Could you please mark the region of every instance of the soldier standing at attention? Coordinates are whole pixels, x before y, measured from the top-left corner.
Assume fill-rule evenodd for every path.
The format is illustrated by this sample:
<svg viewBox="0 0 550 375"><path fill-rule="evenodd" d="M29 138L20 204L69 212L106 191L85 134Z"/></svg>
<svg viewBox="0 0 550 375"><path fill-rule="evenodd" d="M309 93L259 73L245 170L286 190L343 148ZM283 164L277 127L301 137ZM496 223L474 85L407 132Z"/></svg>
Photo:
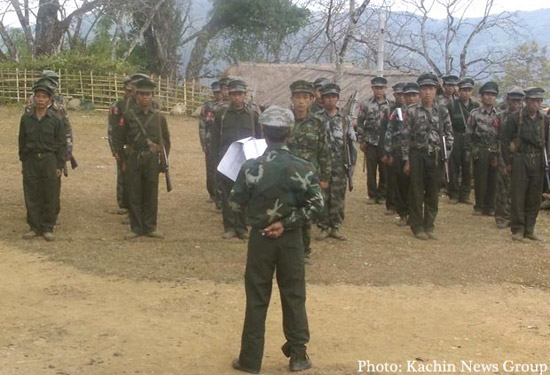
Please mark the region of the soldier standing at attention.
<svg viewBox="0 0 550 375"><path fill-rule="evenodd" d="M230 205L233 210L241 212L245 209L251 229L245 275L246 311L239 357L233 361L232 367L238 370L256 374L260 372L264 348L265 322L271 295L274 271L280 293L283 312L283 329L286 339L282 349L285 356L290 357L289 366L291 371L299 371L311 368L312 364L306 352L306 346L310 338L305 302L306 298L305 282L304 253L301 230L305 224L316 217L323 209L323 200L317 178L316 168L309 162L291 154L285 145L295 121L291 111L277 106L271 106L259 118L268 147L261 157L246 162L242 167L229 198Z"/></svg>
<svg viewBox="0 0 550 375"><path fill-rule="evenodd" d="M111 105L108 114L108 140L112 155L116 158L117 154L115 150L113 138L113 132L119 125L124 115L129 109L134 102L135 86L130 77L126 77L123 81L124 89L124 97ZM122 169L123 164L122 160L116 159L117 163L117 172L116 195L119 208L117 213L122 215L128 213L128 199L126 190L124 187L124 172Z"/></svg>
<svg viewBox="0 0 550 375"><path fill-rule="evenodd" d="M494 82L487 82L481 87L479 91L482 101L482 106L472 111L468 120L466 131L466 149L472 153L474 172L474 180L475 196L474 215L482 215L493 216L494 212L496 179L498 160L499 141L498 136L501 126L497 111L494 106L499 90L498 85Z"/></svg>
<svg viewBox="0 0 550 375"><path fill-rule="evenodd" d="M368 198L367 204L383 203L385 199L386 189L386 172L384 163L382 162L383 150L383 139L392 104L385 96L387 81L384 77L376 77L371 80L371 87L374 95L373 98L362 104L359 110L357 126L358 138L360 149L364 152L364 156L366 160L367 182Z"/></svg>
<svg viewBox="0 0 550 375"><path fill-rule="evenodd" d="M292 154L308 161L312 163L315 167L320 180L319 185L323 190L328 188L331 177L331 165L329 145L327 137L327 131L321 117L310 112L309 109L314 96L313 91L313 83L306 81L301 80L293 82L290 86L295 122L288 143L288 148ZM307 222L302 229L302 234L303 238L306 263L311 264L310 253L311 255L311 223Z"/></svg>
<svg viewBox="0 0 550 375"><path fill-rule="evenodd" d="M322 94L324 109L320 114L328 132L328 136L331 164L331 176L328 189L323 190L323 194L326 209L318 221L318 226L321 230L320 234L315 238L318 240L325 240L328 236L341 240L346 240L346 237L339 231L344 219L346 190L348 179L346 165L350 167L355 165L356 159L356 136L350 117L345 115L337 105L339 100L340 92L340 87L335 83L327 83L322 88ZM351 158L348 158L348 152Z"/></svg>
<svg viewBox="0 0 550 375"><path fill-rule="evenodd" d="M501 125L499 135L499 157L496 187L495 210L495 219L497 228L502 229L506 228L510 226L510 176L507 171L507 167L503 157L503 148L509 146L502 143L502 139L504 132L504 128L508 117L513 113L520 110L522 107L523 99L525 95L522 89L518 87L513 87L508 92L506 98L507 109L499 114L499 118Z"/></svg>
<svg viewBox="0 0 550 375"><path fill-rule="evenodd" d="M170 138L166 118L152 107L153 99L153 94L156 84L148 78L142 78L136 82L136 104L125 113L123 119L115 131L113 139L117 158L123 160L127 178L128 197L131 232L124 237L128 240L133 239L143 235L154 238L164 238L163 234L157 230L158 198L158 183L160 170L159 155L164 146L167 156L170 151Z"/></svg>
<svg viewBox="0 0 550 375"><path fill-rule="evenodd" d="M54 241L53 229L56 223L56 214L58 194L58 181L61 177L63 167L65 163L67 139L63 121L50 107L54 93L54 88L48 84L48 80L38 80L33 87L34 96L33 105L30 111L23 114L20 121L19 138L19 158L22 163L23 184L24 194L27 211L27 222L31 230L23 235L23 239L30 239L41 235L48 241Z"/></svg>
<svg viewBox="0 0 550 375"><path fill-rule="evenodd" d="M311 114L316 114L324 109L324 107L321 93L321 89L324 84L329 83L329 79L322 77L318 77L314 82L314 99L315 99L311 105L310 110Z"/></svg>
<svg viewBox="0 0 550 375"><path fill-rule="evenodd" d="M234 79L229 82L228 88L230 100L229 105L221 107L216 113L213 133L213 151L219 155L219 160L221 160L232 143L244 138L249 137L261 138L261 130L258 123L259 112L252 106L248 103L246 103L247 85L242 79ZM229 206L228 198L234 183L231 179L218 172L216 177L221 190L223 223L224 229L223 239L228 239L236 237L243 239L249 238L248 237L244 213L237 213L231 210Z"/></svg>
<svg viewBox="0 0 550 375"><path fill-rule="evenodd" d="M405 162L403 161L402 150L403 134L405 129L404 120L406 112L406 108L417 103L419 99L419 89L418 84L411 82L404 85L403 90L405 101L402 111L402 118L400 119L396 110L392 114L386 132L386 140L384 144L386 152L388 155L388 164L393 170L395 177L395 207L400 219L397 225L402 226L408 225L409 208L408 203L409 176L405 174L403 170Z"/></svg>
<svg viewBox="0 0 550 375"><path fill-rule="evenodd" d="M437 97L437 104L447 106L451 103L456 99L457 99L456 94L457 86L459 82L459 78L455 75L446 75L442 77L443 83L443 93Z"/></svg>
<svg viewBox="0 0 550 375"><path fill-rule="evenodd" d="M470 152L465 143L466 124L469 117L470 112L479 107L480 104L471 99L474 85L474 81L470 78L465 78L458 83L459 91L459 97L451 102L447 107L451 117L454 139L453 148L450 156L448 193L451 205L459 203L470 204L471 178Z"/></svg>
<svg viewBox="0 0 550 375"><path fill-rule="evenodd" d="M438 210L439 194L444 165L442 137L446 137L446 141L449 153L453 142L452 129L448 111L446 107L438 105L435 101L438 81L436 76L431 73L425 73L418 78L417 82L420 88L420 102L407 108L405 119L405 129L403 147L404 173L410 176L409 196L410 226L415 237L422 240L435 239L434 230L434 224Z"/></svg>
<svg viewBox="0 0 550 375"><path fill-rule="evenodd" d="M504 149L504 157L508 170L511 174L511 222L512 240L521 241L525 238L539 242L542 239L533 232L540 207L544 174L543 149L548 139L548 118L540 110L544 95L544 89L536 87L524 89L525 95L525 107L509 115L503 133L503 145L509 145L509 149Z"/></svg>
<svg viewBox="0 0 550 375"><path fill-rule="evenodd" d="M212 148L211 142L212 134L211 135L214 120L215 106L221 103L223 100L219 81L216 81L211 84L211 88L214 98L205 102L201 109L199 120L199 136L202 150L205 155L206 175L206 185L209 196L209 202L217 202L216 185L215 179L217 163L217 157L213 157L211 150Z"/></svg>

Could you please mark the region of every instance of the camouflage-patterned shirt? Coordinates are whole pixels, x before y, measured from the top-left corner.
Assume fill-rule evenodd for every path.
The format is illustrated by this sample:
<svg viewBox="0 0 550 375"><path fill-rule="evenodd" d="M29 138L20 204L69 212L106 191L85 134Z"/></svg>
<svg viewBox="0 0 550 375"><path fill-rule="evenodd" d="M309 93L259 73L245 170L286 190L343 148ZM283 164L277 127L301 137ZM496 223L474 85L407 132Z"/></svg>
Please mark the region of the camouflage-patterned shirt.
<svg viewBox="0 0 550 375"><path fill-rule="evenodd" d="M437 96L436 101L439 104L437 105L447 106L447 107L456 100L457 100L457 96L454 95L450 96L450 97L443 94ZM467 119L467 114L466 117Z"/></svg>
<svg viewBox="0 0 550 375"><path fill-rule="evenodd" d="M199 119L199 135L201 146L203 150L208 150L211 144L212 130L214 122L215 116L215 112L218 108L223 102L216 102L213 100L207 100L203 105L200 112Z"/></svg>
<svg viewBox="0 0 550 375"><path fill-rule="evenodd" d="M470 99L468 105L464 105L459 99L454 99L456 100L450 102L447 106L447 108L451 117L453 132L456 133L466 133L466 124L470 114L473 110L480 107L479 103L475 101Z"/></svg>
<svg viewBox="0 0 550 375"><path fill-rule="evenodd" d="M403 160L409 160L409 153L411 149L420 149L429 152L439 152L442 148L442 136L446 137L447 150L449 153L452 148L453 135L450 117L447 108L436 104L430 109L426 109L421 102L408 107L405 116L405 129L403 133L403 141L402 146Z"/></svg>
<svg viewBox="0 0 550 375"><path fill-rule="evenodd" d="M380 102L378 102L374 97L361 105L359 110L357 128L359 142L366 143L378 146L385 134L386 125L390 115L391 108L394 103L386 99Z"/></svg>
<svg viewBox="0 0 550 375"><path fill-rule="evenodd" d="M494 107L489 110L481 107L473 110L468 118L466 130L466 138L465 145L466 149L477 148L487 148L493 151L498 151L498 137L501 125L500 120Z"/></svg>
<svg viewBox="0 0 550 375"><path fill-rule="evenodd" d="M340 109L337 114L331 117L326 110L324 110L318 114L322 117L328 135L328 139L331 156L331 168L334 169L344 164L346 159L345 154L345 142L355 148L357 139L352 123L351 117L344 115ZM352 161L352 165L354 165L354 161ZM353 153L356 150L352 150Z"/></svg>
<svg viewBox="0 0 550 375"><path fill-rule="evenodd" d="M229 198L229 205L234 212L241 212L246 207L247 222L254 228L262 229L280 220L286 230L301 228L304 224L320 215L324 208L324 203L314 166L310 162L292 155L286 146L279 144L268 145L263 155L256 159L249 160L242 166Z"/></svg>
<svg viewBox="0 0 550 375"><path fill-rule="evenodd" d="M397 151L401 151L401 147L403 139L403 133L405 128L404 121L406 110L406 108L401 107L396 107L392 112L390 116L388 124L386 130L384 144L384 151L389 154ZM399 117L397 113L398 108L401 110L403 122Z"/></svg>
<svg viewBox="0 0 550 375"><path fill-rule="evenodd" d="M316 167L321 181L329 181L331 176L331 165L329 145L326 129L321 117L312 113L308 113L307 117L303 119L296 119L288 143L288 147L292 154L309 161Z"/></svg>
<svg viewBox="0 0 550 375"><path fill-rule="evenodd" d="M317 114L320 112L321 112L325 109L317 103L317 101L315 101L311 104L310 109L310 113Z"/></svg>

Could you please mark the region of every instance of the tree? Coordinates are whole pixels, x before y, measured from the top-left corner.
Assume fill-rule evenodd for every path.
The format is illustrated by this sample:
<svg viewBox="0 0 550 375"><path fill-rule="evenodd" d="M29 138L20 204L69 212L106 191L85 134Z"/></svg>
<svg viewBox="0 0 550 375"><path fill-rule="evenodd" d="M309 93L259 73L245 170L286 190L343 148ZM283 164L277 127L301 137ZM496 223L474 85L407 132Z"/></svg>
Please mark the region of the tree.
<svg viewBox="0 0 550 375"><path fill-rule="evenodd" d="M287 35L296 31L300 28L300 24L294 25L290 24L287 20L307 17L308 12L305 8L297 6L291 0L211 0L213 7L209 14L209 20L199 31L182 41L186 42L196 38L186 71L187 78L198 78L204 65L207 49L211 40L225 30L231 30L245 34L264 33L271 36L277 35L272 40L277 45Z"/></svg>
<svg viewBox="0 0 550 375"><path fill-rule="evenodd" d="M546 90L550 90L550 53L546 47L541 47L535 42L523 44L517 47L509 60L502 64L503 75L496 77L503 93L513 86L518 86L524 88L532 86L544 87Z"/></svg>

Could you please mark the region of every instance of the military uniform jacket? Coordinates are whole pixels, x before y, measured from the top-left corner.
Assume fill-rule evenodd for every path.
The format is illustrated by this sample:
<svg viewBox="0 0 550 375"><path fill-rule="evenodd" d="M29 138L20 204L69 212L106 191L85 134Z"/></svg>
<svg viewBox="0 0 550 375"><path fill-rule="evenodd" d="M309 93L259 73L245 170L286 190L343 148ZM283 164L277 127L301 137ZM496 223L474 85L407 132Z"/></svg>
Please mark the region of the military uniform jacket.
<svg viewBox="0 0 550 375"><path fill-rule="evenodd" d="M534 119L529 118L527 110L524 109L514 112L508 116L507 120L502 133L502 153L506 163L510 165L513 153L536 154L540 154L548 141L549 125L549 118L539 111ZM509 149L513 141L515 143L513 151Z"/></svg>
<svg viewBox="0 0 550 375"><path fill-rule="evenodd" d="M36 116L35 108L30 111L23 114L20 121L19 138L19 157L20 161L24 161L28 156L39 154L51 153L55 154L57 162L57 168L62 169L65 163L66 145L67 145L66 132L64 125L61 119L52 109L48 109L44 117L39 120Z"/></svg>
<svg viewBox="0 0 550 375"><path fill-rule="evenodd" d="M329 181L331 177L331 164L328 138L326 129L321 117L312 113L308 113L307 117L303 119L296 119L295 123L288 141L288 147L292 154L309 161L316 167L321 181Z"/></svg>
<svg viewBox="0 0 550 375"><path fill-rule="evenodd" d="M199 120L199 136L201 144L204 150L208 149L211 144L212 130L215 118L215 113L217 106L224 102L216 102L213 100L209 100L202 105Z"/></svg>
<svg viewBox="0 0 550 375"><path fill-rule="evenodd" d="M246 206L247 221L252 227L260 230L280 220L286 230L301 228L308 222L320 215L324 208L324 203L314 166L309 162L291 154L286 146L279 144L268 145L263 155L256 159L247 161L242 167L229 197L229 205L233 211L239 212Z"/></svg>
<svg viewBox="0 0 550 375"><path fill-rule="evenodd" d="M316 102L318 101L315 101L311 104L310 109L310 113L317 114L320 112L321 112L325 109Z"/></svg>
<svg viewBox="0 0 550 375"><path fill-rule="evenodd" d="M331 169L334 170L342 163L346 163L346 142L348 147L350 147L350 154L353 159L349 161L351 165L355 165L357 152L356 147L357 138L352 124L351 117L344 115L340 108L335 116L330 116L326 110L319 113L319 114L323 120L328 136L329 147L331 154Z"/></svg>
<svg viewBox="0 0 550 375"><path fill-rule="evenodd" d="M383 139L391 110L395 103L385 99L379 103L374 97L361 105L359 111L357 126L358 136L359 142L371 144L377 146L383 147Z"/></svg>
<svg viewBox="0 0 550 375"><path fill-rule="evenodd" d="M444 106L448 106L456 100L458 100L457 96L454 95L449 97L444 95L438 95L436 99L437 104L440 105ZM467 118L467 113L466 115L466 120Z"/></svg>
<svg viewBox="0 0 550 375"><path fill-rule="evenodd" d="M129 146L130 153L135 151L140 152L149 150L147 139L160 146L161 134L167 156L169 154L171 145L169 132L166 119L162 114L157 111L151 109L145 112L136 105L125 113L114 134L113 140L114 140L115 151L121 156L125 145ZM145 135L141 127L144 127Z"/></svg>
<svg viewBox="0 0 550 375"><path fill-rule="evenodd" d="M466 134L466 140L465 145L466 149L478 148L481 149L487 149L494 152L498 151L499 135L501 123L496 110L494 107L489 110L481 107L473 110L470 115L467 123Z"/></svg>
<svg viewBox="0 0 550 375"><path fill-rule="evenodd" d="M129 96L115 102L110 106L108 114L108 139L112 154L115 153L115 149L113 141L113 134L114 130L118 127L123 120L123 116L130 108L130 106L135 105L134 99L130 96Z"/></svg>
<svg viewBox="0 0 550 375"><path fill-rule="evenodd" d="M252 137L261 138L261 130L258 122L259 112L256 107L247 103L244 108L239 110L235 109L230 105L220 107L217 111L215 117L215 123L212 134L212 140L214 152L218 154L221 159L231 144L234 142L247 137Z"/></svg>
<svg viewBox="0 0 550 375"><path fill-rule="evenodd" d="M401 147L403 139L403 135L405 127L404 122L406 108L400 107L396 107L392 112L390 116L388 124L386 129L384 143L384 151L389 154L396 151L401 152ZM397 114L397 108L401 108L403 121L400 120Z"/></svg>
<svg viewBox="0 0 550 375"><path fill-rule="evenodd" d="M459 99L455 99L448 104L447 108L451 117L453 132L456 133L466 133L466 126L470 113L475 109L480 107L479 103L471 99L468 104L469 105L464 105Z"/></svg>
<svg viewBox="0 0 550 375"><path fill-rule="evenodd" d="M453 138L452 126L447 108L436 104L430 109L426 109L421 102L408 107L405 116L405 129L403 135L402 151L403 155L403 160L409 160L409 153L411 149L419 149L431 153L439 152L442 148L442 137L446 136L447 150L449 153L452 148Z"/></svg>

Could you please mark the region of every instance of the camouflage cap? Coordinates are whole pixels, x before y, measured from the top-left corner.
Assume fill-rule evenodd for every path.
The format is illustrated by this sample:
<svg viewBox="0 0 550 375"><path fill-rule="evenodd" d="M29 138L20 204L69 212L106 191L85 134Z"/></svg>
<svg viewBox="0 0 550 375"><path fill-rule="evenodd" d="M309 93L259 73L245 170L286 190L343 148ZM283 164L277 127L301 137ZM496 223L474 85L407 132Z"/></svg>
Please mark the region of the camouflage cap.
<svg viewBox="0 0 550 375"><path fill-rule="evenodd" d="M339 96L340 94L341 89L339 85L335 83L330 82L325 84L321 87L321 96L323 96L331 94L335 94Z"/></svg>
<svg viewBox="0 0 550 375"><path fill-rule="evenodd" d="M145 78L135 81L136 85L136 91L139 92L154 92L155 86L156 88L156 83L151 80L152 79L146 79Z"/></svg>
<svg viewBox="0 0 550 375"><path fill-rule="evenodd" d="M259 117L258 121L261 125L265 126L283 128L292 128L294 125L294 121L295 119L293 113L289 109L274 105L267 108Z"/></svg>
<svg viewBox="0 0 550 375"><path fill-rule="evenodd" d="M510 99L517 99L521 100L522 99L525 97L525 94L523 90L519 87L517 86L513 86L507 93L507 98Z"/></svg>
<svg viewBox="0 0 550 375"><path fill-rule="evenodd" d="M149 80L151 80L150 76L147 75L142 73L136 73L130 76L132 82L137 83L137 81L144 79Z"/></svg>
<svg viewBox="0 0 550 375"><path fill-rule="evenodd" d="M290 87L291 93L300 93L300 92L304 93L308 93L312 95L313 95L314 87L313 83L310 82L305 80L298 80L291 83Z"/></svg>
<svg viewBox="0 0 550 375"><path fill-rule="evenodd" d="M417 80L417 85L418 83L419 87L426 86L433 86L437 87L438 85L438 80L436 75L432 73L425 73L421 75L420 75Z"/></svg>
<svg viewBox="0 0 550 375"><path fill-rule="evenodd" d="M463 78L458 84L459 89L469 88L473 88L475 84L474 80L471 78L470 78L466 77L468 78Z"/></svg>
<svg viewBox="0 0 550 375"><path fill-rule="evenodd" d="M59 80L59 76L55 71L51 70L44 70L41 75L42 77L51 78L55 80Z"/></svg>
<svg viewBox="0 0 550 375"><path fill-rule="evenodd" d="M544 99L544 95L545 91L543 88L537 87L529 87L524 90L525 94L525 98L540 99Z"/></svg>
<svg viewBox="0 0 550 375"><path fill-rule="evenodd" d="M379 76L375 77L371 80L371 86L374 87L386 87L388 82L386 78Z"/></svg>
<svg viewBox="0 0 550 375"><path fill-rule="evenodd" d="M458 76L454 75L444 75L443 77L442 75L443 84L453 86L458 85L458 84L460 80Z"/></svg>
<svg viewBox="0 0 550 375"><path fill-rule="evenodd" d="M325 84L329 82L330 81L326 78L324 77L320 77L316 79L313 84L314 84L314 88L316 89L321 87Z"/></svg>
<svg viewBox="0 0 550 375"><path fill-rule="evenodd" d="M211 91L213 92L217 92L221 91L221 86L219 81L215 81L211 83Z"/></svg>
<svg viewBox="0 0 550 375"><path fill-rule="evenodd" d="M223 86L228 86L228 85L231 80L231 78L229 77L224 77L219 79L220 87Z"/></svg>
<svg viewBox="0 0 550 375"><path fill-rule="evenodd" d="M398 82L392 86L392 89L394 93L403 93L404 88L405 84L404 82Z"/></svg>
<svg viewBox="0 0 550 375"><path fill-rule="evenodd" d="M51 83L53 82L51 78L44 77L39 79L34 83L32 89L35 94L38 91L42 91L46 92L49 96L53 95L55 91L55 86Z"/></svg>
<svg viewBox="0 0 550 375"><path fill-rule="evenodd" d="M409 82L405 84L403 90L404 94L415 93L419 93L419 87L417 83L413 82Z"/></svg>
<svg viewBox="0 0 550 375"><path fill-rule="evenodd" d="M242 92L246 92L247 90L247 85L245 81L243 79L239 78L235 78L229 81L228 87L229 93Z"/></svg>
<svg viewBox="0 0 550 375"><path fill-rule="evenodd" d="M498 95L499 91L499 88L497 83L492 81L489 81L482 85L478 92L481 94L488 93L492 93L496 95Z"/></svg>

